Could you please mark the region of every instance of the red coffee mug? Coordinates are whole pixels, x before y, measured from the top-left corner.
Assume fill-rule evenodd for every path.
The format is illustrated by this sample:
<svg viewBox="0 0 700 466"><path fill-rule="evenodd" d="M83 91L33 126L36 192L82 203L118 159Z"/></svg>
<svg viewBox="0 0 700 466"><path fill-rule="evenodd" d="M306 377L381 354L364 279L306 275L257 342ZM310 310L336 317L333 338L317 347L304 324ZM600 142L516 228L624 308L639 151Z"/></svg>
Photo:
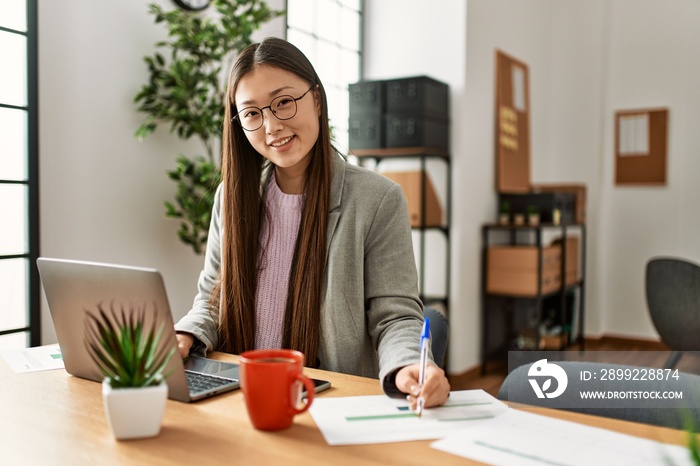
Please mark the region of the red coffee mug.
<svg viewBox="0 0 700 466"><path fill-rule="evenodd" d="M262 430L280 430L290 427L296 414L304 413L312 404L314 397L314 385L312 381L302 374L304 363L304 354L295 350L253 350L242 353L239 366L241 387L249 416L255 428ZM306 403L300 404L302 383L306 388L307 394Z"/></svg>

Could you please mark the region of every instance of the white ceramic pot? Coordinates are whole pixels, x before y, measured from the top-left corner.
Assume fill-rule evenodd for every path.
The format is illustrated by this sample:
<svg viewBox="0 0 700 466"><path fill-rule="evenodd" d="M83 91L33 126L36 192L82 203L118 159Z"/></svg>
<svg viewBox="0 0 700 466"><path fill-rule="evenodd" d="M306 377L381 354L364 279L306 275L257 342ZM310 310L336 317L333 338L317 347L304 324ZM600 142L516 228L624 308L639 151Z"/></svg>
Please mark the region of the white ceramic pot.
<svg viewBox="0 0 700 466"><path fill-rule="evenodd" d="M102 384L103 401L108 422L115 437L119 440L153 437L159 434L168 394L168 388L167 383L163 381L160 385L140 388L112 388L108 380L104 380Z"/></svg>

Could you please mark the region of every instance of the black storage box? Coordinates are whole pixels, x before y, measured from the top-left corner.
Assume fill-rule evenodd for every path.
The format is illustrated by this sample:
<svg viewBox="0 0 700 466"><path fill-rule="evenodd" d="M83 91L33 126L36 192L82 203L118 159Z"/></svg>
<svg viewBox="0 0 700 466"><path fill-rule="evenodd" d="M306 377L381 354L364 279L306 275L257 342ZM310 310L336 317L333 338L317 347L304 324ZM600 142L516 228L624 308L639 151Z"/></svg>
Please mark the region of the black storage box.
<svg viewBox="0 0 700 466"><path fill-rule="evenodd" d="M407 147L426 147L442 149L448 149L448 122L424 117L411 112L405 113L391 113L387 114L385 124L386 147L390 148Z"/></svg>
<svg viewBox="0 0 700 466"><path fill-rule="evenodd" d="M356 114L362 114L368 112L375 112L384 113L386 106L386 81L362 81L349 85L349 114L351 118Z"/></svg>
<svg viewBox="0 0 700 466"><path fill-rule="evenodd" d="M519 194L499 193L499 208L506 200L510 205L510 214L523 214L527 217L528 206L534 206L540 215L540 221L543 223L553 223L553 210L558 208L561 214L560 219L560 224L571 224L575 223L575 195L572 193L556 192L549 192L545 193L533 193Z"/></svg>
<svg viewBox="0 0 700 466"><path fill-rule="evenodd" d="M371 112L351 113L349 120L349 134L348 147L350 150L357 149L374 149L386 147L384 134L385 134L384 122L385 118L381 112L377 111Z"/></svg>
<svg viewBox="0 0 700 466"><path fill-rule="evenodd" d="M449 119L448 94L448 85L426 76L414 77L388 80L386 84L386 113L403 113L410 112L417 116L420 115L445 122Z"/></svg>

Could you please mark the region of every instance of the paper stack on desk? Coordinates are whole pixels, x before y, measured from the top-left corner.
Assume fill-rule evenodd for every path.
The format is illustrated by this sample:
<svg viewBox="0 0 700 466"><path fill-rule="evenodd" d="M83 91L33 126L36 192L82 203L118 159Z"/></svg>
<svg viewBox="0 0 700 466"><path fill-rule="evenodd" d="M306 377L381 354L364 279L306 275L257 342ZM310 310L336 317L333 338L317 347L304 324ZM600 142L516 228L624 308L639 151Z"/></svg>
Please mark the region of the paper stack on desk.
<svg viewBox="0 0 700 466"><path fill-rule="evenodd" d="M432 443L431 447L450 453L496 466L534 466L551 465L574 466L604 465L627 466L689 466L693 464L687 448L640 438L625 434L541 415L517 409L509 409L502 416L482 422L477 428L464 429L445 438Z"/></svg>
<svg viewBox="0 0 700 466"><path fill-rule="evenodd" d="M0 354L5 360L15 373L22 373L61 369L65 368L61 353L60 348L57 344L48 345L28 348L16 349L0 350Z"/></svg>
<svg viewBox="0 0 700 466"><path fill-rule="evenodd" d="M612 431L510 408L482 390L452 391L444 406L425 410L421 419L411 410L407 401L382 395L327 398L316 398L309 410L326 441L330 445L371 444L417 440L440 439L430 444L433 448L493 465L522 466L560 465L587 466L592 464L690 466L691 462L687 449Z"/></svg>
<svg viewBox="0 0 700 466"><path fill-rule="evenodd" d="M368 444L433 439L438 439L487 419L493 418L507 411L508 406L482 390L452 391L445 405L425 410L420 418L411 410L407 401L388 397L384 395L325 398L316 398L309 410L326 441L330 445Z"/></svg>

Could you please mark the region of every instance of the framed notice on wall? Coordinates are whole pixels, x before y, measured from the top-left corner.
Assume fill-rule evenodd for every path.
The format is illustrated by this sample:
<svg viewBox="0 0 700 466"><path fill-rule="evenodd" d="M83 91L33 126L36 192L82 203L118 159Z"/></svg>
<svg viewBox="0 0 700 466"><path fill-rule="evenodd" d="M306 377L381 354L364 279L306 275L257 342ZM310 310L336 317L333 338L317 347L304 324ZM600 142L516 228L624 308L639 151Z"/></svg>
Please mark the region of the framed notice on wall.
<svg viewBox="0 0 700 466"><path fill-rule="evenodd" d="M496 149L496 187L498 192L509 193L528 192L530 188L530 155L529 132L529 83L528 68L526 64L496 49L496 83L495 87L496 99L495 145Z"/></svg>
<svg viewBox="0 0 700 466"><path fill-rule="evenodd" d="M615 112L615 185L667 185L667 160L668 108L652 109L626 110Z"/></svg>

